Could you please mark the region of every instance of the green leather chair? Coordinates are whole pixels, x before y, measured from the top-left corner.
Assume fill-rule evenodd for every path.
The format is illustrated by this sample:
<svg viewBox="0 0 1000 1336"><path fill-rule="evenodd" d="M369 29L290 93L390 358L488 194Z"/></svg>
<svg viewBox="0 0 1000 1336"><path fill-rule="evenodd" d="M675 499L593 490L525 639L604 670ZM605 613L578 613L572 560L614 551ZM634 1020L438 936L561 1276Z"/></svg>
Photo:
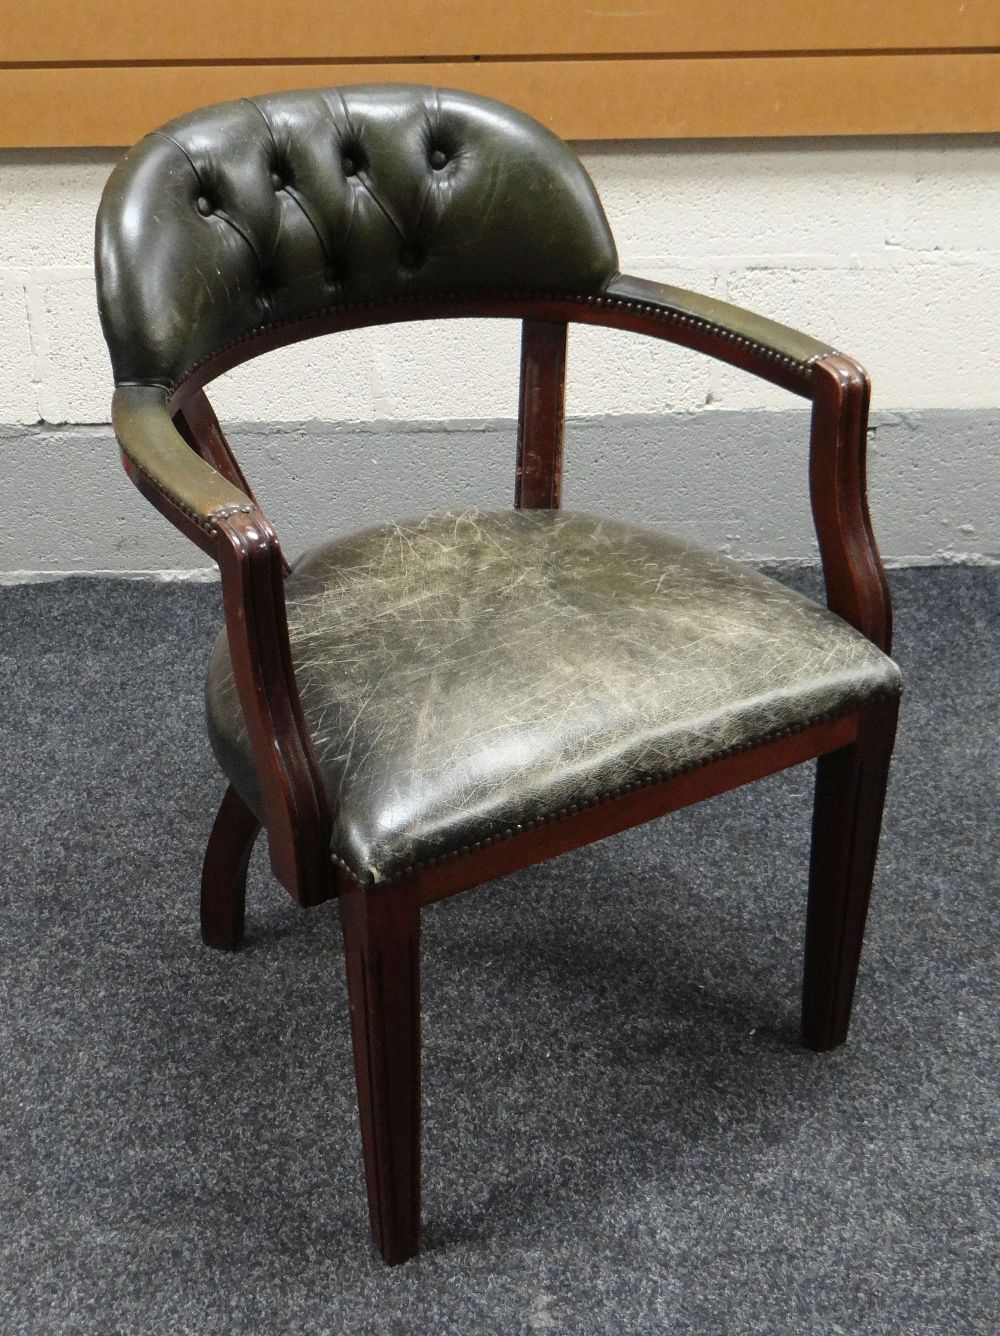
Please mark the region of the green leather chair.
<svg viewBox="0 0 1000 1336"><path fill-rule="evenodd" d="M716 300L619 273L615 244L593 184L569 147L535 121L501 104L452 90L393 85L288 92L196 110L149 134L113 171L96 224L99 305L116 378L113 419L125 467L140 491L220 566L226 618L207 669L210 742L229 783L204 859L201 926L208 945L234 949L241 939L246 861L262 825L276 878L306 907L336 896L342 915L365 1165L374 1240L388 1263L419 1250L419 921L424 904L788 766L819 757L806 930L803 1041L824 1050L846 1039L872 877L901 678L889 652L891 606L866 507L864 457L869 382L860 366L821 342ZM291 567L228 446L203 389L213 378L264 351L324 333L389 323L484 315L523 323L514 509L396 521L306 552ZM812 401L809 486L826 581L828 609L718 555L650 529L559 509L566 331L569 322L609 326L688 346L750 371Z"/></svg>

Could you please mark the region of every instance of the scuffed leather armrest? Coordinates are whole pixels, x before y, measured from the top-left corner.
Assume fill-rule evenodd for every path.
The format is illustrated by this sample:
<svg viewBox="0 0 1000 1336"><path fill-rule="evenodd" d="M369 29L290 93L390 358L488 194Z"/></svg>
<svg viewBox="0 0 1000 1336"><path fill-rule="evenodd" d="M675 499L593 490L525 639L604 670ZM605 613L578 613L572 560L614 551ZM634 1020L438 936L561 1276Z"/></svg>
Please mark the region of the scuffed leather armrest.
<svg viewBox="0 0 1000 1336"><path fill-rule="evenodd" d="M887 653L891 645L891 596L874 537L867 499L866 470L866 436L870 389L868 374L859 363L809 335L741 308L690 291L621 274L609 283L604 295L617 307L616 325L671 340L733 364L812 401L809 472L810 499L826 584L828 606Z"/></svg>
<svg viewBox="0 0 1000 1336"><path fill-rule="evenodd" d="M808 397L812 366L818 360L834 353L834 348L792 328L728 303L677 287L627 275L619 275L608 284L605 295L616 300L636 304L645 314L661 317L675 329L677 340L723 359Z"/></svg>
<svg viewBox="0 0 1000 1336"><path fill-rule="evenodd" d="M127 385L117 388L113 402L113 422L127 472L140 490L169 519L216 560L220 569L227 634L237 687L260 785L272 869L280 881L304 904L316 903L329 896L328 815L325 797L301 709L291 657L283 589L283 561L276 535L252 498L203 460L188 444L172 422L163 388Z"/></svg>
<svg viewBox="0 0 1000 1336"><path fill-rule="evenodd" d="M216 520L236 509L255 509L251 498L221 475L190 448L173 423L167 405L167 392L162 387L127 385L116 388L112 408L112 421L127 473L142 493L191 539L214 557L217 540Z"/></svg>

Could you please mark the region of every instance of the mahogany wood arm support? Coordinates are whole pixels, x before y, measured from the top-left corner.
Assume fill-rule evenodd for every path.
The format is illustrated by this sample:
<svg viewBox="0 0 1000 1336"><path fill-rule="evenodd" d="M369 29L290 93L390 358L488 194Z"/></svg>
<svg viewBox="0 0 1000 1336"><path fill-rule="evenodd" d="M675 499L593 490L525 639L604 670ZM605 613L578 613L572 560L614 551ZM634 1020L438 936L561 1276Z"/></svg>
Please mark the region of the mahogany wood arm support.
<svg viewBox="0 0 1000 1336"><path fill-rule="evenodd" d="M142 492L170 521L214 558L220 568L227 634L237 690L247 726L260 785L272 870L293 896L303 904L317 903L331 895L328 806L302 713L292 665L283 589L284 569L282 554L275 533L255 502L197 455L174 426L167 405L167 391L158 387L120 387L114 396L113 419L127 472Z"/></svg>
<svg viewBox="0 0 1000 1336"><path fill-rule="evenodd" d="M681 289L621 275L610 283L606 294L621 304L609 323L676 342L728 362L812 401L809 481L811 506L824 574L828 606L888 653L891 647L891 598L871 525L866 489L866 453L870 379L856 361L803 333L727 303Z"/></svg>
<svg viewBox="0 0 1000 1336"><path fill-rule="evenodd" d="M216 559L220 569L230 657L260 785L271 865L276 877L302 905L318 904L333 894L329 854L330 818L325 793L301 707L291 656L284 595L284 563L274 530L257 507L252 507L219 515L216 521L218 536Z"/></svg>
<svg viewBox="0 0 1000 1336"><path fill-rule="evenodd" d="M217 542L216 519L221 512L253 504L252 498L200 457L178 432L168 408L168 392L161 386L119 385L112 400L112 420L126 472L144 496L182 532L215 559Z"/></svg>
<svg viewBox="0 0 1000 1336"><path fill-rule="evenodd" d="M870 379L862 366L842 353L830 353L813 363L813 400L809 470L811 507L822 562L828 607L862 632L886 653L891 653L892 631L891 595L872 528L867 495L866 464Z"/></svg>

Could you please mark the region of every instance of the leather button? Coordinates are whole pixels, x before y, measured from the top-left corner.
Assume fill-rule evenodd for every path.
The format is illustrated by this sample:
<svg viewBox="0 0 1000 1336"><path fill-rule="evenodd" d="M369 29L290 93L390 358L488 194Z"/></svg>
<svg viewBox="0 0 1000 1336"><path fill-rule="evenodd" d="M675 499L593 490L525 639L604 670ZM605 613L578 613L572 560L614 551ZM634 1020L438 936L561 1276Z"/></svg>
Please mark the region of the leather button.
<svg viewBox="0 0 1000 1336"><path fill-rule="evenodd" d="M441 149L435 149L430 156L430 162L433 168L440 169L444 167L448 161L447 156Z"/></svg>
<svg viewBox="0 0 1000 1336"><path fill-rule="evenodd" d="M201 195L197 200L196 206L199 213L203 216L209 216L212 212L212 207L208 199Z"/></svg>
<svg viewBox="0 0 1000 1336"><path fill-rule="evenodd" d="M415 248L411 247L405 247L400 254L400 265L405 268L411 268L416 267L419 262L419 257Z"/></svg>
<svg viewBox="0 0 1000 1336"><path fill-rule="evenodd" d="M349 157L344 157L342 163L344 174L349 177L355 175L357 170L356 165L353 159Z"/></svg>
<svg viewBox="0 0 1000 1336"><path fill-rule="evenodd" d="M336 285L339 280L338 272L334 266L328 265L324 270L323 276L326 283L330 285Z"/></svg>
<svg viewBox="0 0 1000 1336"><path fill-rule="evenodd" d="M276 192L283 189L285 183L277 172L272 172L270 177L272 186Z"/></svg>

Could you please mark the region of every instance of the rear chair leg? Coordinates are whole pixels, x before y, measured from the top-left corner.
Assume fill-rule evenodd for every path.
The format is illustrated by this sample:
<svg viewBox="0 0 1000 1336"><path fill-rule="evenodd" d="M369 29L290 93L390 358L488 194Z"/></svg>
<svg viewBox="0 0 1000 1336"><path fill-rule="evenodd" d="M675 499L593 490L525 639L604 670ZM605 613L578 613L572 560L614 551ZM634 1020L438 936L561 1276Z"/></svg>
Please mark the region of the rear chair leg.
<svg viewBox="0 0 1000 1336"><path fill-rule="evenodd" d="M244 927L246 875L251 852L261 824L231 786L226 790L212 829L203 862L201 889L201 931L204 944L218 949L235 950L241 943Z"/></svg>
<svg viewBox="0 0 1000 1336"><path fill-rule="evenodd" d="M895 734L898 700L871 704L862 711L855 743L820 757L817 764L803 990L802 1031L803 1044L820 1052L841 1045L847 1037L877 852L889 766Z"/></svg>
<svg viewBox="0 0 1000 1336"><path fill-rule="evenodd" d="M394 1266L419 1252L420 1198L420 1063L419 906L401 897L357 888L342 893L340 907L347 962L347 976L362 1143L372 1235L376 1247L387 1264Z"/></svg>

